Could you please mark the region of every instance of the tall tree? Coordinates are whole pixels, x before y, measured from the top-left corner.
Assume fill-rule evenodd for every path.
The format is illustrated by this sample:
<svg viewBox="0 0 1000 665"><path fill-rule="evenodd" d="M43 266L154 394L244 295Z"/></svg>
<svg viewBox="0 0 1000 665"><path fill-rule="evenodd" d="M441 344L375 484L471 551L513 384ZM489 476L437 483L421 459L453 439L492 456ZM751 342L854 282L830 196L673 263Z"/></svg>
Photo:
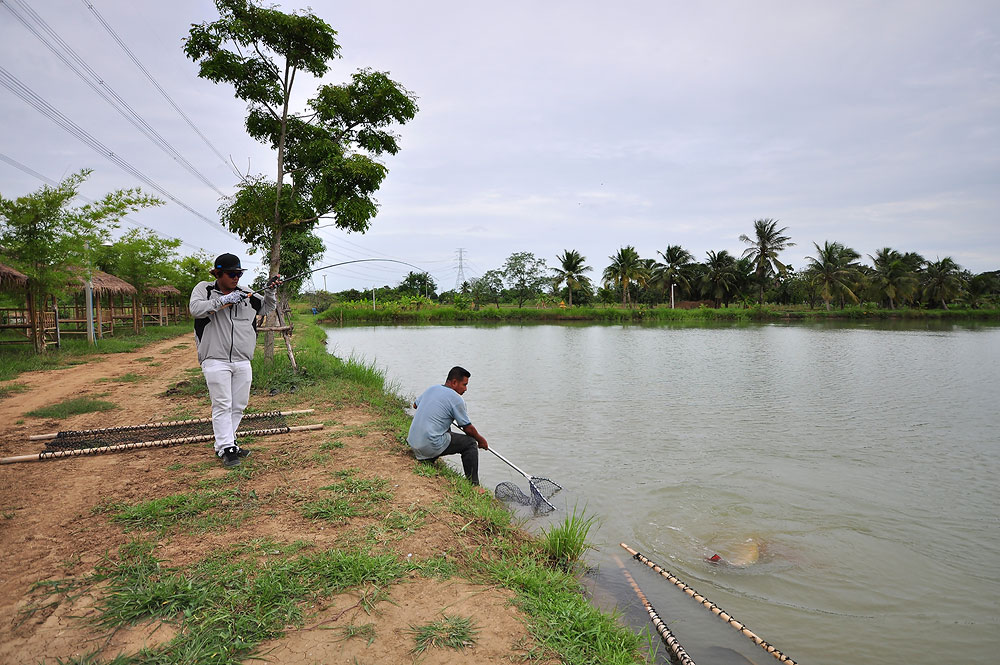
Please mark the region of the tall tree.
<svg viewBox="0 0 1000 665"><path fill-rule="evenodd" d="M133 318L133 329L137 334L143 322L140 310L142 300L148 288L166 283L171 275L176 256L175 251L181 244L181 240L158 237L154 232L134 229L123 234L114 244L101 246L96 254L99 267L131 284L138 291L132 297L132 307L136 314Z"/></svg>
<svg viewBox="0 0 1000 665"><path fill-rule="evenodd" d="M205 280L213 266L213 258L203 252L199 252L193 255L182 257L176 261L174 267L175 277L172 283L178 288L186 298L190 294L199 281Z"/></svg>
<svg viewBox="0 0 1000 665"><path fill-rule="evenodd" d="M40 323L40 311L47 295L59 295L66 290L68 283L81 272L90 275L98 246L110 237L109 232L125 215L143 208L163 204L160 200L143 194L139 189L119 190L108 194L100 200L77 207L71 207L72 201L91 171L83 170L68 177L55 187L45 186L34 192L11 200L0 195L0 245L3 249L4 262L28 276L27 295L36 352L44 351L44 331Z"/></svg>
<svg viewBox="0 0 1000 665"><path fill-rule="evenodd" d="M716 309L724 302L728 303L738 288L739 278L736 259L726 250L717 251L707 251L706 269L702 278L703 293L707 294L714 302Z"/></svg>
<svg viewBox="0 0 1000 665"><path fill-rule="evenodd" d="M879 299L885 298L888 302L890 309L895 309L896 303L911 298L915 293L918 286L918 280L914 271L910 269L901 253L889 247L878 249L875 255L868 255L873 263L873 269L871 275L872 284Z"/></svg>
<svg viewBox="0 0 1000 665"><path fill-rule="evenodd" d="M500 301L503 291L503 272L493 269L485 272L481 277L470 280L470 294L475 305L475 309L478 309L481 303L486 303L491 302L495 303L497 309L500 309Z"/></svg>
<svg viewBox="0 0 1000 665"><path fill-rule="evenodd" d="M428 272L416 272L410 271L397 287L397 289L400 294L412 296L425 296L432 299L436 295L437 284Z"/></svg>
<svg viewBox="0 0 1000 665"><path fill-rule="evenodd" d="M947 301L952 300L960 294L962 289L962 283L960 277L961 267L949 257L926 263L922 275L922 291L924 299L930 302L939 302L944 309L948 309Z"/></svg>
<svg viewBox="0 0 1000 665"><path fill-rule="evenodd" d="M373 197L388 171L375 157L384 154L395 154L399 151L398 137L388 128L412 120L417 110L414 96L384 73L363 69L353 74L350 82L343 85L322 85L300 114L290 110L296 77L306 73L318 78L328 73L331 61L341 56L335 30L311 12L287 14L252 0L214 0L220 17L216 22L193 25L183 47L187 56L199 64L199 77L233 85L237 97L248 102L247 133L277 151L276 179L248 176L235 197L219 211L225 223L250 244L267 243L269 250L269 277L279 274L282 232L293 225L313 226L318 218L332 215L338 228L364 232L379 207ZM269 333L265 352L270 358L274 337ZM285 175L293 175L291 192L285 192Z"/></svg>
<svg viewBox="0 0 1000 665"><path fill-rule="evenodd" d="M503 273L509 293L517 302L518 307L522 307L525 301L538 295L544 287L547 281L546 273L547 269L545 260L536 258L531 252L517 252L510 255L505 262L503 269Z"/></svg>
<svg viewBox="0 0 1000 665"><path fill-rule="evenodd" d="M617 253L609 257L611 264L603 271L602 278L606 285L614 285L622 289L622 306L630 306L631 302L629 287L633 284L645 284L650 275L636 249L631 245L619 249Z"/></svg>
<svg viewBox="0 0 1000 665"><path fill-rule="evenodd" d="M591 267L585 264L586 258L575 250L565 250L561 255L557 255L557 259L560 263L560 267L553 269L555 276L554 286L557 290L561 284L565 283L568 291L568 306L573 307L573 290L580 290L589 293L591 289L591 282L585 273L592 271Z"/></svg>
<svg viewBox="0 0 1000 665"><path fill-rule="evenodd" d="M176 259L175 249L182 243L179 239L163 238L147 230L133 229L124 234L112 244L101 246L96 253L97 263L102 270L113 274L134 286L140 294L147 288L163 284L170 278Z"/></svg>
<svg viewBox="0 0 1000 665"><path fill-rule="evenodd" d="M783 235L788 227L777 229L777 220L771 219L759 219L754 221L754 237L752 238L744 234L739 237L741 241L750 245L744 252L742 256L749 259L753 264L759 287L759 294L758 303L763 304L765 286L768 278L773 275L785 274L786 266L777 259L778 253L795 245L788 236Z"/></svg>
<svg viewBox="0 0 1000 665"><path fill-rule="evenodd" d="M692 254L679 245L668 245L665 251L656 253L662 258L662 262L656 262L652 279L670 289L670 297L671 309L675 308L674 293L674 286L680 286L685 289L690 289L690 282L688 276L688 270L693 260Z"/></svg>
<svg viewBox="0 0 1000 665"><path fill-rule="evenodd" d="M860 274L857 260L861 257L856 251L838 242L825 241L821 248L815 241L816 257L806 257L809 261L807 272L813 282L819 289L820 296L824 301L828 312L831 308L830 302L834 297L847 298L858 304L859 299L855 292L857 282Z"/></svg>

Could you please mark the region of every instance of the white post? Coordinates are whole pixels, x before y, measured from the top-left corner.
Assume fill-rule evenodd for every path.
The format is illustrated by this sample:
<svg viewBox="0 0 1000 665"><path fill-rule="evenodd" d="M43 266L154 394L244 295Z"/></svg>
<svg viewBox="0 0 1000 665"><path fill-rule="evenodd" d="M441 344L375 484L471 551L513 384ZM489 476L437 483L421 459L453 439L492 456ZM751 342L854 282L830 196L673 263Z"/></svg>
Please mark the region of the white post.
<svg viewBox="0 0 1000 665"><path fill-rule="evenodd" d="M88 277L86 284L85 300L86 306L87 339L90 345L96 345L93 309L93 293L92 280Z"/></svg>
<svg viewBox="0 0 1000 665"><path fill-rule="evenodd" d="M671 309L675 308L674 307L674 288L675 284L671 283L670 297L671 299Z"/></svg>
<svg viewBox="0 0 1000 665"><path fill-rule="evenodd" d="M374 285L372 289L373 299L373 312L376 311L376 299L375 288Z"/></svg>
<svg viewBox="0 0 1000 665"><path fill-rule="evenodd" d="M90 264L90 252L89 241L85 241L85 250L87 258L87 277L85 285L85 302L86 312L87 340L90 345L96 345L94 330L93 306L92 268Z"/></svg>

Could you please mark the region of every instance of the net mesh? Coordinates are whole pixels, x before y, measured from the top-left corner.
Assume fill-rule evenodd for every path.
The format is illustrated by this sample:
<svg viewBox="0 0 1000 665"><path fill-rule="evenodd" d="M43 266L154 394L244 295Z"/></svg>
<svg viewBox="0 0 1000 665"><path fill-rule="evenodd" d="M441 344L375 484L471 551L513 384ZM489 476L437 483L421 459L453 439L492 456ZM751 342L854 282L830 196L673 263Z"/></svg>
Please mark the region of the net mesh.
<svg viewBox="0 0 1000 665"><path fill-rule="evenodd" d="M519 486L512 482L503 482L498 484L495 489L495 495L497 499L507 503L512 503L524 506L530 507L539 512L550 512L556 508L547 500L562 488L554 482L545 478L532 478L529 482L530 495L523 492Z"/></svg>
<svg viewBox="0 0 1000 665"><path fill-rule="evenodd" d="M211 419L196 420L110 428L59 432L55 438L46 441L46 451L84 450L94 448L182 438L212 436L213 432ZM286 417L280 412L265 412L244 415L237 436L248 430L265 430L287 428Z"/></svg>

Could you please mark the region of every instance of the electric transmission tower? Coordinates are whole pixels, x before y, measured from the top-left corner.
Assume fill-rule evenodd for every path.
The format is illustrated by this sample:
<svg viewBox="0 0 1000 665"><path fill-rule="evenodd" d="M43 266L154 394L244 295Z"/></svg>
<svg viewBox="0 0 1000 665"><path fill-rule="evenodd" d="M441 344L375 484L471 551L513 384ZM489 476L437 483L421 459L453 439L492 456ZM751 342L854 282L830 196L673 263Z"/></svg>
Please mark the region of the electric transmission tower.
<svg viewBox="0 0 1000 665"><path fill-rule="evenodd" d="M463 248L459 248L457 251L458 264L457 262L457 274L455 286L455 291L457 292L461 289L461 285L465 282L464 265L464 252L467 251Z"/></svg>

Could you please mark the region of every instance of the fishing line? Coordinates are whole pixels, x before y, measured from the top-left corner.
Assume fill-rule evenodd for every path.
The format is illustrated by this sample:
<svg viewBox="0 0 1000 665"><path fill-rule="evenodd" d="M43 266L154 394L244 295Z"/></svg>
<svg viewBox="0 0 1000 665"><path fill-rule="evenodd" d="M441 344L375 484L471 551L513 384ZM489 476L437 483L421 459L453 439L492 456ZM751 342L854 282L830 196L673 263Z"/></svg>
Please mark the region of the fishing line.
<svg viewBox="0 0 1000 665"><path fill-rule="evenodd" d="M306 271L287 277L281 277L281 282L288 282L299 279L316 272L322 270L355 263L374 262L390 262L405 265L419 270L421 274L430 274L420 267L407 262L392 259L368 258L366 259L358 259L330 264ZM265 290L272 290L277 287L273 285L264 287L257 292L261 292Z"/></svg>

